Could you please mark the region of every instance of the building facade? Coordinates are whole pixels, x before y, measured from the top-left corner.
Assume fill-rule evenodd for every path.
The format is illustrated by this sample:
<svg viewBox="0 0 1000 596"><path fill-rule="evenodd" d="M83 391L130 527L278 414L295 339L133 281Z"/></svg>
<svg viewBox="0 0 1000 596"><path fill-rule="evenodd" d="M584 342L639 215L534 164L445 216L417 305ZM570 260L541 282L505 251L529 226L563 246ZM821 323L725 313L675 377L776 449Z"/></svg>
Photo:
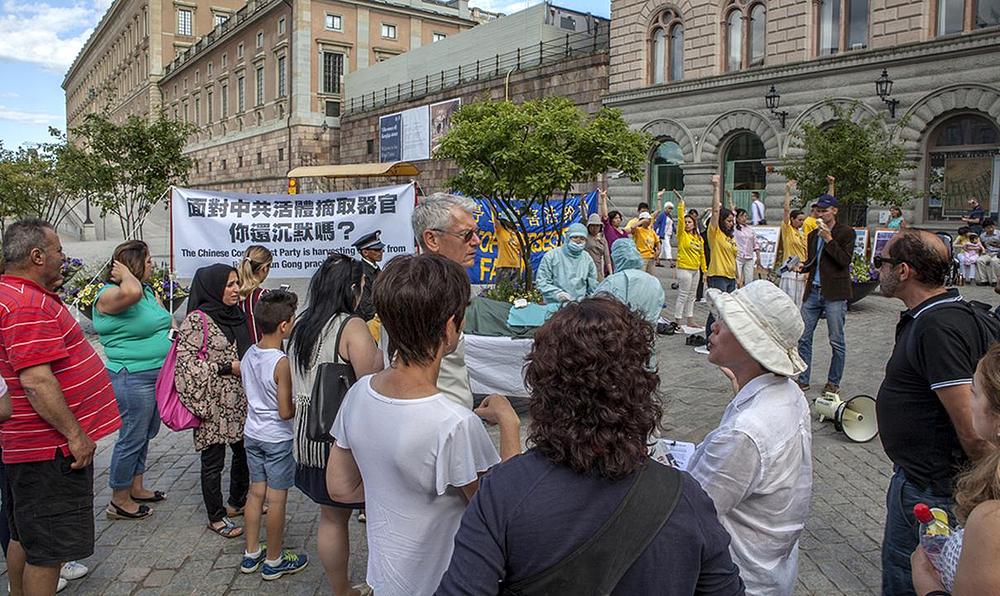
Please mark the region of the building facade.
<svg viewBox="0 0 1000 596"><path fill-rule="evenodd" d="M631 205L652 198L658 189L682 188L692 204L702 208L709 203L711 175L718 174L739 203L748 201L752 190L768 196L769 219L779 220L783 191L782 160L800 154L795 134L806 121L822 126L834 119L833 105L848 107L860 101L854 116L885 115L887 127L900 126L899 139L916 168L901 175L915 197L904 210L908 222L938 228L955 227L969 197L977 197L989 212L1000 210L1000 85L995 74L1000 66L1000 4L999 0L747 0L706 1L613 0L609 92L605 104L621 109L629 123L654 135L645 180L614 179L611 194L620 204ZM884 71L891 82L892 114L875 86ZM767 97L773 85L778 107L770 110ZM870 210L869 221L875 223L879 213Z"/></svg>

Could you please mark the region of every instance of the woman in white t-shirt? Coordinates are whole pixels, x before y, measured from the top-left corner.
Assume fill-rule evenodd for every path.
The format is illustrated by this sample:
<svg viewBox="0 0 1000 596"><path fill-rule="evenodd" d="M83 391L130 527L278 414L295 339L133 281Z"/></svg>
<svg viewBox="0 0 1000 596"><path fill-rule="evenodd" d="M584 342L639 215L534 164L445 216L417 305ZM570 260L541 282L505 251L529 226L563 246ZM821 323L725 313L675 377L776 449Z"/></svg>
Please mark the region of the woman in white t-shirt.
<svg viewBox="0 0 1000 596"><path fill-rule="evenodd" d="M440 255L398 256L384 268L374 289L373 302L390 339L390 367L358 381L349 391L339 411L331 434L336 440L327 465L327 483L331 497L344 503L365 499L369 550L367 580L378 596L417 596L433 594L450 560L455 536L468 501L478 488L478 476L494 464L520 453L519 418L504 397L491 394L474 412L449 400L436 386L442 358L457 347L471 290L464 268ZM500 426L500 456L478 417Z"/></svg>

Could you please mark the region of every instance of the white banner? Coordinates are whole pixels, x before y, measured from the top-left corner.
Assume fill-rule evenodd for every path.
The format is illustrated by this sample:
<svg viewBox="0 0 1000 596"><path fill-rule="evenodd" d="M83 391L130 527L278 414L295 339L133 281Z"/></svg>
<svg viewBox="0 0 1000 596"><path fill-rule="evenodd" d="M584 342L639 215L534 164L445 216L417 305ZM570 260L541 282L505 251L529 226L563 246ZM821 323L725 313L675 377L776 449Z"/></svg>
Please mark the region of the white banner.
<svg viewBox="0 0 1000 596"><path fill-rule="evenodd" d="M249 245L261 244L273 252L270 278L310 277L332 251L355 255L356 251L352 244L364 235L381 229L381 240L385 245L386 259L399 254L413 253L415 248L411 225L415 196L415 184L329 193L297 195L236 193L174 188L171 200L172 253L174 267L180 277L192 277L198 268L215 263L236 263Z"/></svg>

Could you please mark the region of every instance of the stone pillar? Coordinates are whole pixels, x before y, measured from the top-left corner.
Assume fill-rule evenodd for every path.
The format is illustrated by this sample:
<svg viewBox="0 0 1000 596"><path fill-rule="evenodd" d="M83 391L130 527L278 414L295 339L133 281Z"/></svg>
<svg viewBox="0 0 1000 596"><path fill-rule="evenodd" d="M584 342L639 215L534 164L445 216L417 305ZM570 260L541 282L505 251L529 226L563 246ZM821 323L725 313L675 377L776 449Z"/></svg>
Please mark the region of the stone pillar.
<svg viewBox="0 0 1000 596"><path fill-rule="evenodd" d="M410 43L409 50L412 50L421 47L422 43L422 19L415 17L410 17Z"/></svg>
<svg viewBox="0 0 1000 596"><path fill-rule="evenodd" d="M357 9L357 21L356 60L356 69L366 68L370 65L369 50L370 28L369 9L358 4Z"/></svg>
<svg viewBox="0 0 1000 596"><path fill-rule="evenodd" d="M309 120L312 112L312 103L314 79L311 66L314 55L314 50L312 42L312 19L311 0L294 0L292 20L293 31L291 51L291 71L292 91L291 114L293 123L301 123Z"/></svg>

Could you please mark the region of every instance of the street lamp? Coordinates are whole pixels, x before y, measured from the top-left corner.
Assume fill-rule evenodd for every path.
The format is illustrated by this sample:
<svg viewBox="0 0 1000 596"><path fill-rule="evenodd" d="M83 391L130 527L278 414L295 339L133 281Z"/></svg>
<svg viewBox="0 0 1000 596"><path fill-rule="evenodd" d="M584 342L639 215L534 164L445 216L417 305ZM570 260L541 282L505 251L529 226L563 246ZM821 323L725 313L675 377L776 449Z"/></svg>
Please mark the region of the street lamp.
<svg viewBox="0 0 1000 596"><path fill-rule="evenodd" d="M883 69L881 75L875 82L877 95L888 107L891 119L895 119L896 108L899 102L898 100L890 98L893 82L889 77L886 69Z"/></svg>
<svg viewBox="0 0 1000 596"><path fill-rule="evenodd" d="M782 128L785 128L786 118L789 112L785 111L777 111L780 104L780 95L773 84L770 88L765 97L765 102L766 106L771 112L772 116L779 120Z"/></svg>

